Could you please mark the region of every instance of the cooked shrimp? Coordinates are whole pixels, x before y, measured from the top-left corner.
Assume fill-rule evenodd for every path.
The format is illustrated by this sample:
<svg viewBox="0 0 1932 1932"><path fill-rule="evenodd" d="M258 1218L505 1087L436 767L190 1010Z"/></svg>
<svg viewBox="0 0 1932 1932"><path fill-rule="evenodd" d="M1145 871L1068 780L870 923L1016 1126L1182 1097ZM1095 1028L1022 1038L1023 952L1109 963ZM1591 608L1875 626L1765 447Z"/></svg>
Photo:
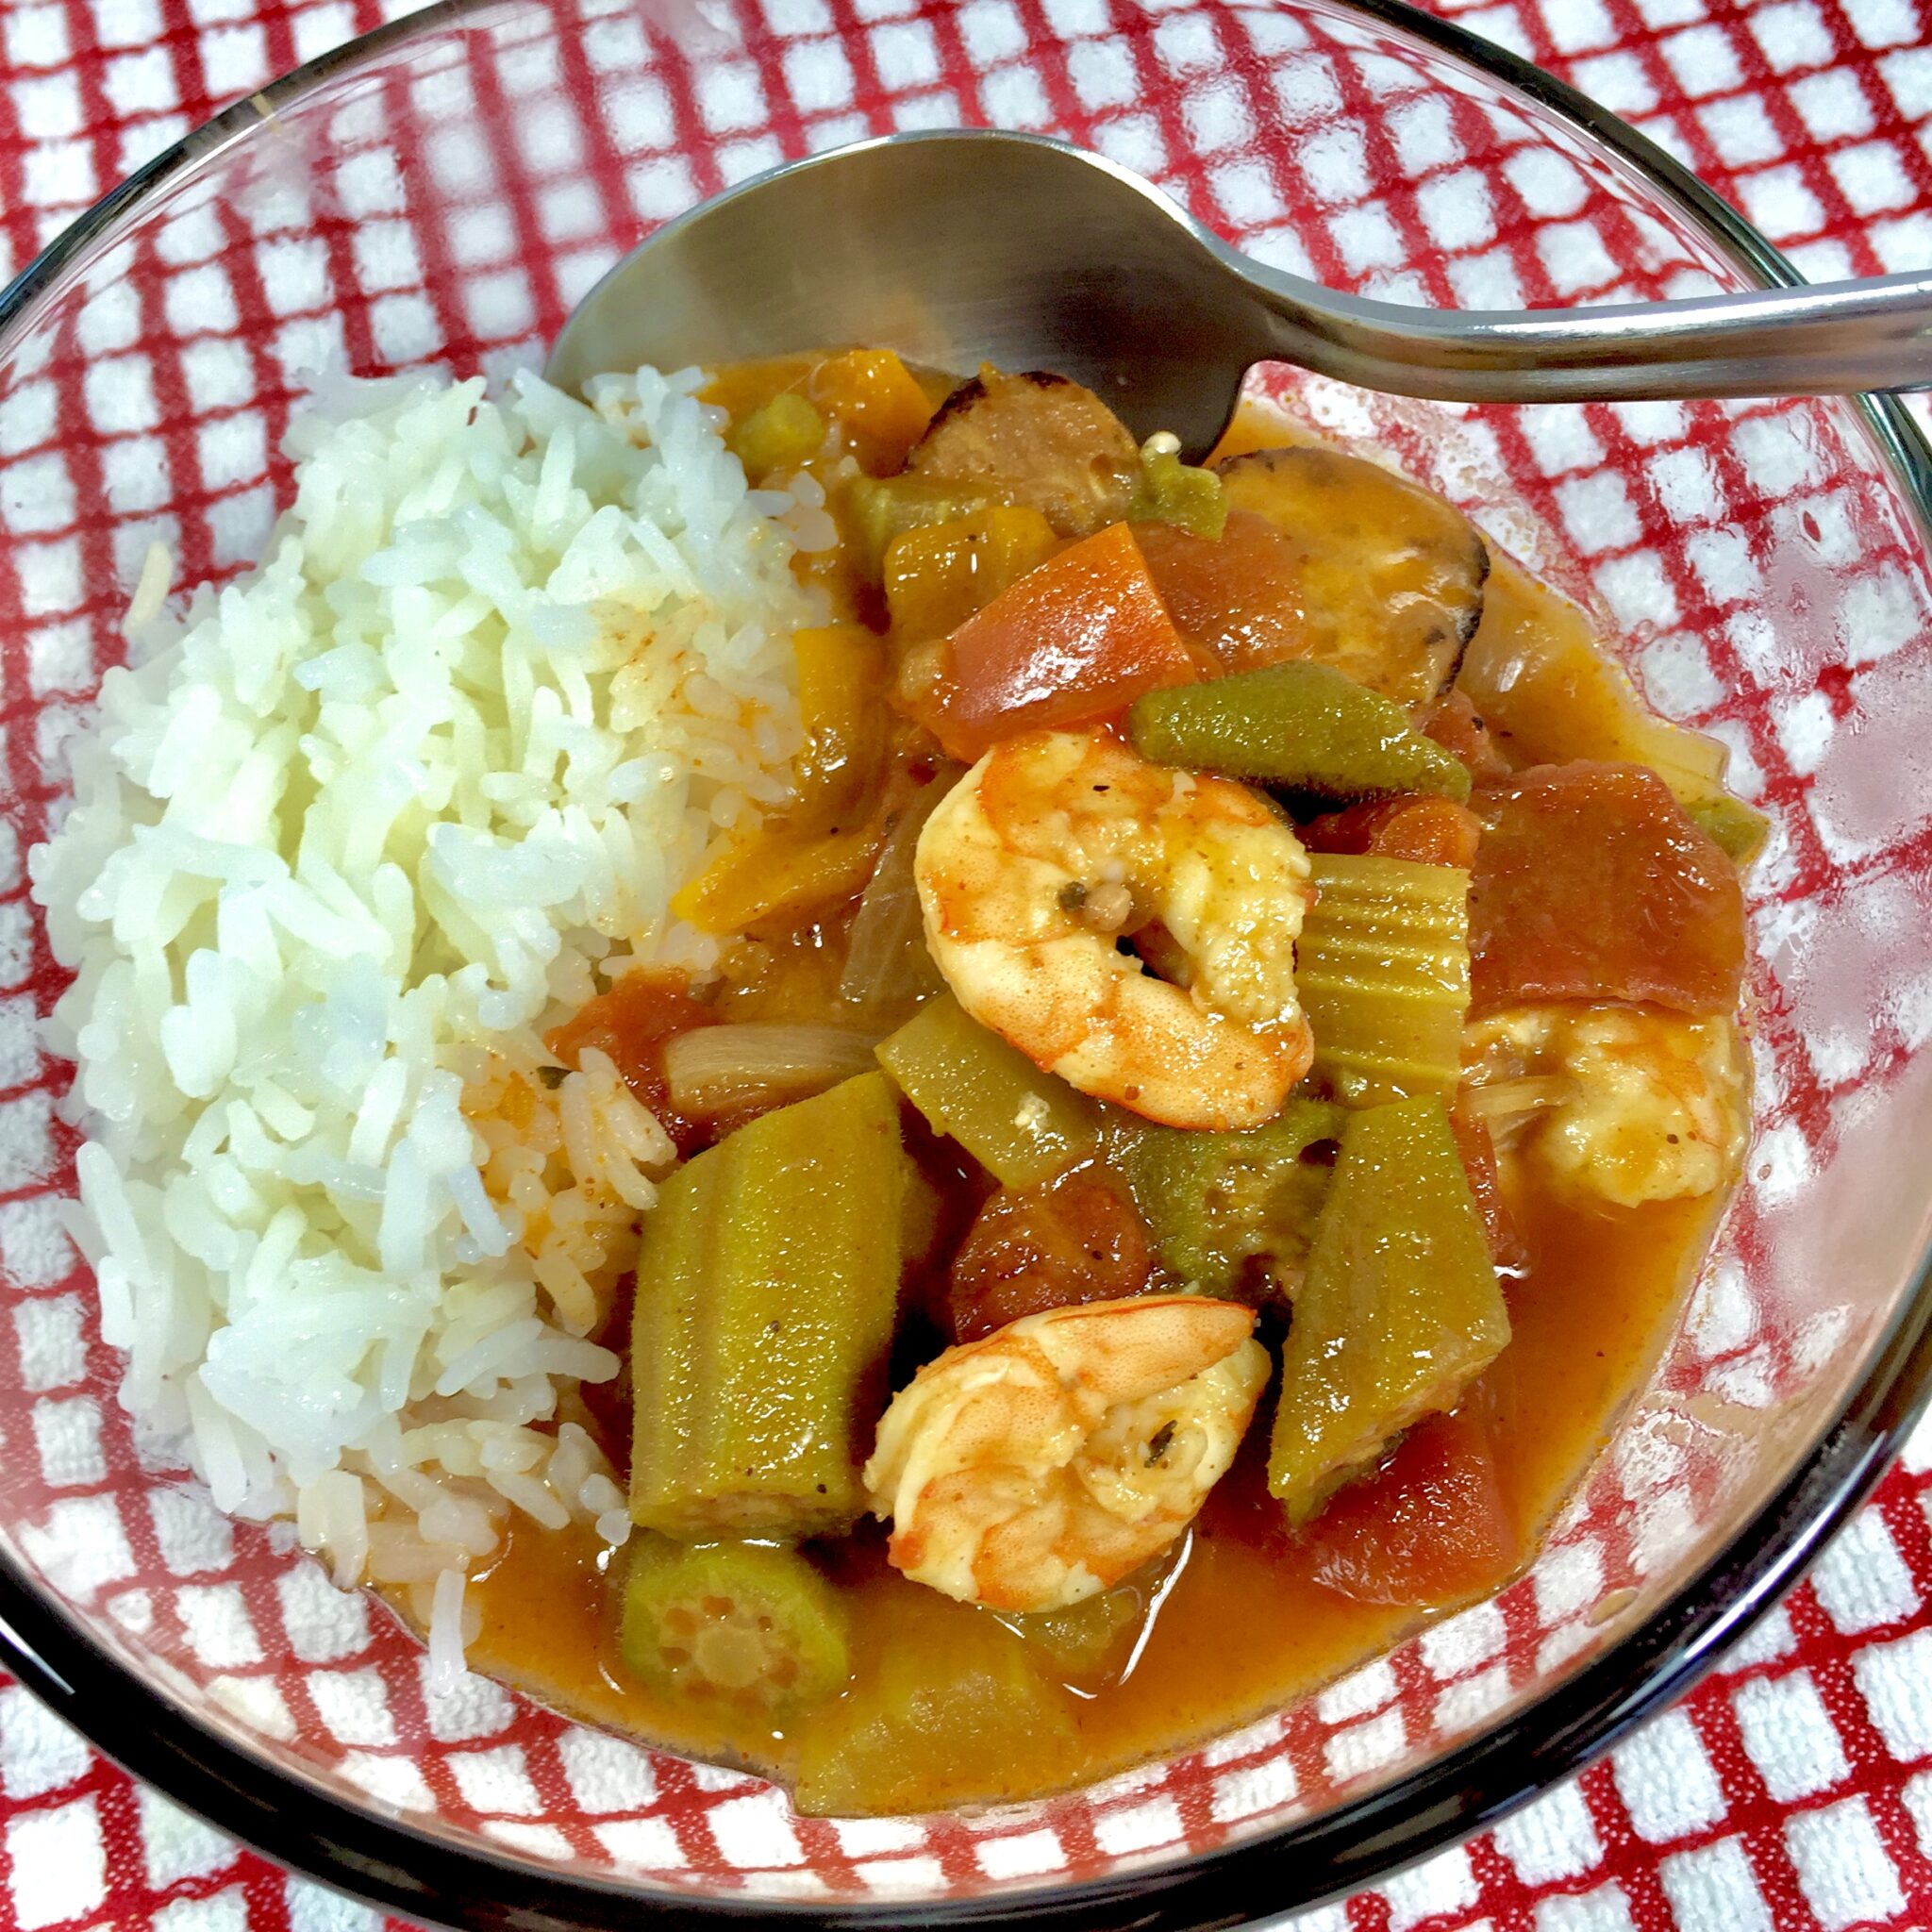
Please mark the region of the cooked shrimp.
<svg viewBox="0 0 1932 1932"><path fill-rule="evenodd" d="M1254 1312L1239 1305L1189 1296L1146 1296L1057 1309L1020 1319L980 1341L952 1348L922 1369L888 1409L863 1476L874 1513L892 1522L888 1559L908 1576L960 1600L1020 1612L1065 1607L1108 1588L1163 1549L1186 1527L1233 1459L1271 1371L1268 1352L1252 1338Z"/></svg>
<svg viewBox="0 0 1932 1932"><path fill-rule="evenodd" d="M1691 1018L1656 1007L1600 1004L1530 1006L1500 1011L1466 1028L1463 1059L1473 1101L1507 1145L1515 1121L1517 1143L1557 1187L1623 1206L1707 1195L1729 1182L1741 1160L1748 1109L1748 1072L1738 1026L1728 1016Z"/></svg>
<svg viewBox="0 0 1932 1932"><path fill-rule="evenodd" d="M1308 860L1290 824L1261 796L1231 781L1159 767L1109 736L1038 731L1004 741L982 758L934 811L918 843L915 871L930 953L967 1012L1076 1089L1175 1126L1222 1130L1253 1127L1274 1117L1311 1060L1312 1040L1296 995L1292 953L1310 894ZM1158 924L1178 970L1173 982L1154 976L1116 941Z"/></svg>

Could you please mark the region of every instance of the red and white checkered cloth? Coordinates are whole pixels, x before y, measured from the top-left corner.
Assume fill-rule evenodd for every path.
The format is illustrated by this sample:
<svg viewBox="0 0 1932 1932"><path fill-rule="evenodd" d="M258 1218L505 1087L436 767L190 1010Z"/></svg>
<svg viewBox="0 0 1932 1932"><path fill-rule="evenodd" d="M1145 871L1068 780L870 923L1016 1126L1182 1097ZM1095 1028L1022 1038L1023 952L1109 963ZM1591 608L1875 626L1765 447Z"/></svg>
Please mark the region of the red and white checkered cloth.
<svg viewBox="0 0 1932 1932"><path fill-rule="evenodd" d="M1608 1759L1501 1826L1382 1889L1294 1922L1295 1932L1772 1932L1932 1926L1932 1431L1812 1575L1715 1678ZM1626 116L1736 202L1814 278L1932 264L1932 23L1914 0L1437 0L1465 24L1541 62ZM396 11L371 0L0 0L0 275L12 273L99 193L226 101ZM0 1687L0 1928L114 1927L120 1932L358 1932L379 1917L258 1860L116 1772L16 1687Z"/></svg>

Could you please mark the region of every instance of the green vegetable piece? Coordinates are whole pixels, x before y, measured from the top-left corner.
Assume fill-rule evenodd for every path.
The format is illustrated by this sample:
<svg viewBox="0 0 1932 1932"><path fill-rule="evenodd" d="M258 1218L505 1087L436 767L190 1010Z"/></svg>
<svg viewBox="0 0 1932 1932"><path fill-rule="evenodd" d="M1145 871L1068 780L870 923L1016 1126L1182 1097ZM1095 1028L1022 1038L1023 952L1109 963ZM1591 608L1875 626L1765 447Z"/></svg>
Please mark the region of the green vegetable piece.
<svg viewBox="0 0 1932 1932"><path fill-rule="evenodd" d="M1205 539L1220 539L1224 527L1228 507L1221 477L1212 471L1186 465L1180 460L1178 441L1169 432L1151 437L1141 448L1141 475L1128 504L1128 521L1163 521Z"/></svg>
<svg viewBox="0 0 1932 1932"><path fill-rule="evenodd" d="M990 1613L909 1584L893 1595L878 1652L865 1659L843 1699L821 1710L802 1737L794 1800L803 1814L845 1816L917 1812L962 1804L997 1801L1074 1774L1077 1745L1069 1695L1038 1668L1024 1641Z"/></svg>
<svg viewBox="0 0 1932 1932"><path fill-rule="evenodd" d="M1147 1124L1126 1137L1121 1153L1124 1173L1163 1266L1196 1293L1224 1297L1236 1294L1258 1265L1282 1294L1293 1292L1306 1258L1314 1223L1330 1178L1327 1167L1304 1158L1316 1143L1338 1137L1347 1117L1341 1108L1320 1101L1292 1099L1275 1120L1257 1129L1224 1133L1184 1130Z"/></svg>
<svg viewBox="0 0 1932 1932"><path fill-rule="evenodd" d="M739 424L726 441L750 478L759 479L783 470L798 468L820 451L825 435L825 421L806 396L787 390L776 394Z"/></svg>
<svg viewBox="0 0 1932 1932"><path fill-rule="evenodd" d="M1296 985L1314 1040L1313 1076L1335 1097L1357 1108L1425 1093L1452 1095L1460 1079L1461 1029L1470 999L1467 873L1459 869L1382 857L1316 854L1309 859L1317 894L1296 947Z"/></svg>
<svg viewBox="0 0 1932 1932"><path fill-rule="evenodd" d="M881 479L854 477L848 485L845 501L858 554L869 580L876 582L881 578L886 553L893 540L911 530L959 519L1004 500L996 491L903 475Z"/></svg>
<svg viewBox="0 0 1932 1932"><path fill-rule="evenodd" d="M842 1686L850 1672L845 1611L835 1588L795 1551L779 1545L729 1542L686 1545L645 1535L633 1540L625 1567L619 1640L625 1664L641 1682L664 1694L724 1698L750 1704L774 1716L823 1700Z"/></svg>
<svg viewBox="0 0 1932 1932"><path fill-rule="evenodd" d="M1143 755L1158 762L1215 772L1341 801L1421 791L1466 801L1471 785L1469 771L1444 748L1411 728L1403 708L1324 664L1296 659L1197 684L1148 693L1134 703L1128 717L1134 743Z"/></svg>
<svg viewBox="0 0 1932 1932"><path fill-rule="evenodd" d="M1007 1187L1039 1185L1094 1150L1099 1139L1100 1114L1094 1104L969 1017L949 992L933 999L875 1049L881 1064L936 1132L951 1136Z"/></svg>
<svg viewBox="0 0 1932 1932"><path fill-rule="evenodd" d="M910 1165L900 1144L896 1098L884 1075L874 1072L758 1118L673 1173L643 1222L631 1349L636 1405L630 1512L639 1524L685 1541L804 1537L845 1531L866 1507L858 1467L884 1402L884 1364L894 1324Z"/></svg>
<svg viewBox="0 0 1932 1932"><path fill-rule="evenodd" d="M1686 813L1704 829L1741 871L1747 869L1759 854L1769 834L1769 819L1727 792L1719 791L1703 796L1682 800Z"/></svg>
<svg viewBox="0 0 1932 1932"><path fill-rule="evenodd" d="M1040 1612L1002 1614L998 1620L1022 1636L1048 1669L1064 1678L1085 1681L1106 1678L1123 1662L1126 1640L1145 1620L1151 1590L1131 1584L1124 1584L1063 1608Z"/></svg>
<svg viewBox="0 0 1932 1932"><path fill-rule="evenodd" d="M1348 1120L1283 1352L1283 1378L1271 1448L1268 1483L1295 1526L1307 1520L1346 1476L1375 1463L1402 1430L1430 1412L1448 1409L1509 1341L1509 1325L1483 1227L1441 1100L1424 1096L1355 1113Z"/></svg>

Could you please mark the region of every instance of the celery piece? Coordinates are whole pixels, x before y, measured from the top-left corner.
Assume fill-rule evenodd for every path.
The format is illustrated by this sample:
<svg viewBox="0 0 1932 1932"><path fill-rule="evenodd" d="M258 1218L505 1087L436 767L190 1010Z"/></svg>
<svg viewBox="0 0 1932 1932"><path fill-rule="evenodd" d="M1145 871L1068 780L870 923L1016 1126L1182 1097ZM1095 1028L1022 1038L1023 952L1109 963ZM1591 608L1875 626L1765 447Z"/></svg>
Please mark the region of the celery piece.
<svg viewBox="0 0 1932 1932"><path fill-rule="evenodd" d="M1274 1121L1253 1130L1224 1133L1186 1130L1147 1124L1124 1138L1122 1166L1163 1267L1196 1293L1229 1296L1241 1288L1252 1263L1259 1265L1282 1291L1292 1291L1306 1257L1312 1227L1329 1179L1329 1169L1304 1158L1316 1143L1339 1136L1346 1117L1342 1109L1325 1102L1293 1099Z"/></svg>
<svg viewBox="0 0 1932 1932"><path fill-rule="evenodd" d="M799 1538L844 1531L866 1507L858 1468L886 1395L882 1378L899 1292L909 1163L900 1144L896 1097L883 1074L872 1072L754 1121L672 1174L641 1227L632 1347L636 1407L630 1512L641 1525L692 1541L750 1537Z"/></svg>
<svg viewBox="0 0 1932 1932"><path fill-rule="evenodd" d="M1186 465L1180 460L1178 440L1165 431L1148 439L1140 451L1141 470L1127 510L1127 521L1163 521L1196 536L1211 540L1220 539L1225 525L1228 508L1222 478L1213 471Z"/></svg>
<svg viewBox="0 0 1932 1932"><path fill-rule="evenodd" d="M1308 660L1291 660L1204 682L1148 693L1134 703L1128 717L1134 743L1143 755L1160 763L1207 770L1329 798L1360 799L1395 793L1426 792L1466 801L1471 785L1469 771L1445 749L1412 728L1403 708L1326 665Z"/></svg>
<svg viewBox="0 0 1932 1932"><path fill-rule="evenodd" d="M1349 1117L1283 1350L1282 1384L1270 1454L1269 1487L1296 1526L1317 1510L1339 1483L1377 1460L1400 1432L1428 1413L1448 1409L1508 1341L1509 1325L1484 1231L1442 1101L1431 1095L1357 1112Z"/></svg>
<svg viewBox="0 0 1932 1932"><path fill-rule="evenodd" d="M933 999L875 1049L881 1064L936 1132L952 1136L1005 1186L1017 1188L1039 1185L1094 1150L1100 1134L1100 1113L1096 1105L968 1016L950 992Z"/></svg>
<svg viewBox="0 0 1932 1932"><path fill-rule="evenodd" d="M806 1815L914 1813L966 1803L995 1801L1072 1777L1077 1745L1069 1695L1039 1670L1024 1641L990 1613L909 1584L896 1592L879 1622L880 1646L861 1665L845 1695L803 1728L794 1801Z"/></svg>
<svg viewBox="0 0 1932 1932"><path fill-rule="evenodd" d="M809 400L794 391L782 391L743 419L727 436L728 447L738 456L748 477L758 481L781 470L796 469L819 453L825 436L825 421Z"/></svg>
<svg viewBox="0 0 1932 1932"><path fill-rule="evenodd" d="M892 542L907 532L968 518L1003 500L995 490L948 481L930 481L908 474L879 479L858 476L849 482L842 499L857 555L867 579L875 583L881 580L886 556Z"/></svg>
<svg viewBox="0 0 1932 1932"><path fill-rule="evenodd" d="M1460 1079L1461 1028L1470 1000L1468 910L1469 874L1460 869L1375 856L1316 854L1309 858L1317 898L1305 919L1296 952L1296 985L1314 1040L1313 1075L1333 1096L1353 1107L1372 1106L1424 1093L1453 1094Z"/></svg>
<svg viewBox="0 0 1932 1932"><path fill-rule="evenodd" d="M1761 851L1769 833L1769 819L1727 792L1716 791L1703 796L1680 799L1688 816L1700 825L1741 871L1748 868Z"/></svg>
<svg viewBox="0 0 1932 1932"><path fill-rule="evenodd" d="M641 1681L662 1693L739 1700L775 1715L824 1699L843 1684L850 1672L845 1612L835 1587L794 1550L774 1544L726 1542L685 1545L646 1535L634 1538L625 1557L619 1643L626 1666Z"/></svg>

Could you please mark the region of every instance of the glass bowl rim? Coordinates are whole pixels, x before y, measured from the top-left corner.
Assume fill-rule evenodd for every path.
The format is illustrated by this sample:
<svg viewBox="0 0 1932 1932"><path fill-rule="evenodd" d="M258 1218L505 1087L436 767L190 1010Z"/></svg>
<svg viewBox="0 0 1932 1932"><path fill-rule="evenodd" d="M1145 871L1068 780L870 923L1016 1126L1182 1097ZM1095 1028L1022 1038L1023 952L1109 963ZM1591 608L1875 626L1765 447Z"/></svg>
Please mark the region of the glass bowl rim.
<svg viewBox="0 0 1932 1932"><path fill-rule="evenodd" d="M103 1754L212 1825L281 1865L386 1909L469 1932L628 1932L641 1913L676 1932L702 1932L722 1918L755 1927L1017 1926L1048 1919L1132 1932L1194 1932L1305 1909L1371 1885L1520 1808L1592 1760L1685 1690L1787 1591L1876 1484L1932 1394L1932 1244L1926 1247L1857 1386L1775 1493L1641 1626L1511 1716L1381 1788L1253 1839L1091 1879L929 1900L774 1900L633 1884L593 1874L558 1872L352 1803L225 1734L130 1669L39 1585L14 1553L0 1548L0 1663ZM64 228L0 292L0 358L9 355L39 311L178 179L296 100L404 44L528 0L440 0L326 51L230 106L142 165ZM1762 287L1793 286L1805 277L1744 216L1651 140L1570 85L1470 29L1399 0L1321 0L1459 61L1584 132ZM1847 397L1913 510L1921 543L1932 552L1932 449L1896 392Z"/></svg>

